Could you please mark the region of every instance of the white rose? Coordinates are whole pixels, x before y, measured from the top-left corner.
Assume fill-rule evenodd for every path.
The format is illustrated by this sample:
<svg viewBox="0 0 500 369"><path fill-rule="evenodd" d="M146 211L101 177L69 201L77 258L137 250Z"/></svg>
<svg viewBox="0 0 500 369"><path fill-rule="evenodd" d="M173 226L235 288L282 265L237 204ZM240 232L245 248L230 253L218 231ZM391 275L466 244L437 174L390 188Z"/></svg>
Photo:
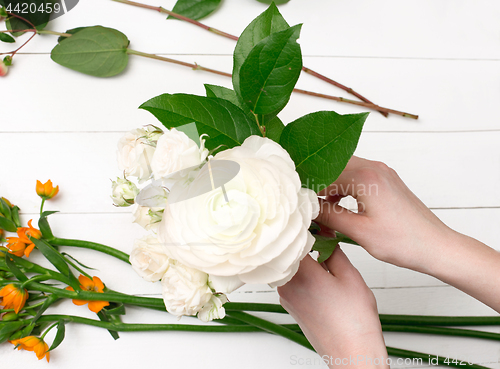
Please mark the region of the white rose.
<svg viewBox="0 0 500 369"><path fill-rule="evenodd" d="M170 260L159 243L156 237L149 235L148 236L135 240L133 248L129 260L133 268L141 277L147 281L152 282L158 281L162 278L169 266Z"/></svg>
<svg viewBox="0 0 500 369"><path fill-rule="evenodd" d="M155 231L160 223L162 219L163 213L163 208L153 208L142 206L135 204L132 209L133 222L138 224L147 230L151 230Z"/></svg>
<svg viewBox="0 0 500 369"><path fill-rule="evenodd" d="M219 295L212 295L212 296L208 303L207 302L197 314L197 318L205 322L211 321L215 319L221 319L225 317L225 310L223 306L228 300L226 295L223 294Z"/></svg>
<svg viewBox="0 0 500 369"><path fill-rule="evenodd" d="M189 187L173 185L169 195L169 204L166 208L157 233L169 257L209 274L226 278L226 284L235 286L239 283L267 283L273 286L279 286L289 281L298 269L299 263L311 249L314 239L308 230L312 219L318 215L319 203L313 191L303 188L294 164L286 150L272 140L252 135L240 146L218 153L211 162L222 160L232 161L239 164L240 169L237 175L224 185L225 195L220 187L189 199L189 193L203 193L198 190L207 186L210 180L204 167ZM189 200L175 202L178 197Z"/></svg>
<svg viewBox="0 0 500 369"><path fill-rule="evenodd" d="M112 193L111 197L115 205L122 207L130 206L130 205L134 204L134 198L138 195L139 191L135 184L126 179L117 178L117 180L112 182Z"/></svg>
<svg viewBox="0 0 500 369"><path fill-rule="evenodd" d="M136 177L138 178L140 183L150 178L151 174L151 162L154 153L157 140L162 135L162 131L158 128L153 126L149 126L145 128L136 129L126 133L119 141L117 155L119 169L123 171L125 176Z"/></svg>
<svg viewBox="0 0 500 369"><path fill-rule="evenodd" d="M162 278L162 293L165 305L168 312L179 317L185 315L196 315L202 308L212 298L212 292L208 285L208 275L198 270L186 266L178 262L173 261Z"/></svg>
<svg viewBox="0 0 500 369"><path fill-rule="evenodd" d="M200 147L182 131L172 128L161 136L157 143L157 147L152 159L151 166L153 173L155 179L166 178L173 174L182 178L188 176L191 169L199 165L204 162L208 155L208 151L204 146L204 139L200 137Z"/></svg>

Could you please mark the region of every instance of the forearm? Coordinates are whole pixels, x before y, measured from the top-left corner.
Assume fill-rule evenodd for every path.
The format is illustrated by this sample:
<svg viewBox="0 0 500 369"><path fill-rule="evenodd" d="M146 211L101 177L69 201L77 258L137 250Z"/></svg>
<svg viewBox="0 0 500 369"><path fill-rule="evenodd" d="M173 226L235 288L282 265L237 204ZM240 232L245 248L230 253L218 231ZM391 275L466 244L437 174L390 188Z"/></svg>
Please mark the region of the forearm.
<svg viewBox="0 0 500 369"><path fill-rule="evenodd" d="M453 286L459 289L487 305L500 313L500 252L497 251L474 239L456 232L452 232L441 245L431 252L429 256L429 261L426 267L422 267L420 271L433 276L448 284Z"/></svg>

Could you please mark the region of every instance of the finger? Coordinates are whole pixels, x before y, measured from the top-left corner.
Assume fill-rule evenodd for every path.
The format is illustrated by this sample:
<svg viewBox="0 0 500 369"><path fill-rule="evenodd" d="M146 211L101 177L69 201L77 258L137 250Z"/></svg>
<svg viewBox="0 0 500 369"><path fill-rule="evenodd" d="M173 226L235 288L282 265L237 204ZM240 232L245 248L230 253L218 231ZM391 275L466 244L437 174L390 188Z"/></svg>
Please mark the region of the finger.
<svg viewBox="0 0 500 369"><path fill-rule="evenodd" d="M326 265L330 273L336 277L341 278L353 272L357 272L357 270L352 264L347 257L340 247L341 246L337 246L331 256L325 261L325 265Z"/></svg>
<svg viewBox="0 0 500 369"><path fill-rule="evenodd" d="M278 287L278 291L279 295L285 298L291 293L295 295L301 291L307 292L311 291L311 286L314 286L315 282L319 280L324 277L325 269L316 261L309 255L305 255L307 256L300 262L299 268L297 272L289 282L282 286Z"/></svg>

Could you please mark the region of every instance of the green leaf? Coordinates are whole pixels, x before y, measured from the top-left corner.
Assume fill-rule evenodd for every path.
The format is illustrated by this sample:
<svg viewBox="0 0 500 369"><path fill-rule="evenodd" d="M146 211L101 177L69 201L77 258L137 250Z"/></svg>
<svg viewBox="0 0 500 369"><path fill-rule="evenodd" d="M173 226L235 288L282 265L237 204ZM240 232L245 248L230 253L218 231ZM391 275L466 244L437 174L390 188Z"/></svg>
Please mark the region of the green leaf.
<svg viewBox="0 0 500 369"><path fill-rule="evenodd" d="M239 38L234 51L233 58L233 87L236 93L241 97L239 82L240 84L240 76L239 78L240 69L247 57L255 45L273 33L279 32L288 29L289 26L280 13L275 5L271 4L269 8L252 21L245 29Z"/></svg>
<svg viewBox="0 0 500 369"><path fill-rule="evenodd" d="M6 28L10 31L13 36L17 37L22 35L26 32L12 32L12 30L19 30L28 29L32 27L19 19L14 17L11 17L6 19Z"/></svg>
<svg viewBox="0 0 500 369"><path fill-rule="evenodd" d="M38 223L39 228L42 234L43 238L50 241L51 240L55 237L54 236L51 230L50 226L46 217L40 217Z"/></svg>
<svg viewBox="0 0 500 369"><path fill-rule="evenodd" d="M76 71L86 74L98 77L109 77L114 76L122 72L127 65L128 59L127 48L130 42L124 34L114 29L100 26L93 26L80 30L72 36L63 40L52 50L51 55L52 60L61 65Z"/></svg>
<svg viewBox="0 0 500 369"><path fill-rule="evenodd" d="M198 20L203 18L215 11L220 4L221 0L178 0L172 10L172 12L176 13L195 20ZM176 17L170 16L166 19L177 19Z"/></svg>
<svg viewBox="0 0 500 369"><path fill-rule="evenodd" d="M10 232L16 232L17 228L14 222L2 216L0 216L0 229L3 229Z"/></svg>
<svg viewBox="0 0 500 369"><path fill-rule="evenodd" d="M74 35L76 33L89 27L75 27L77 28L70 29L65 32L65 33ZM59 36L57 40L58 44L59 43L67 39L67 37L63 36Z"/></svg>
<svg viewBox="0 0 500 369"><path fill-rule="evenodd" d="M10 271L19 281L24 282L28 280L27 276L18 268L13 259L10 255L6 255L5 262Z"/></svg>
<svg viewBox="0 0 500 369"><path fill-rule="evenodd" d="M42 315L52 304L58 300L57 296L53 295L49 295L42 305L38 310L37 313L32 320L31 325L32 329L34 328L37 321Z"/></svg>
<svg viewBox="0 0 500 369"><path fill-rule="evenodd" d="M15 39L11 36L5 33L1 33L0 31L0 41L8 43L14 43L15 41Z"/></svg>
<svg viewBox="0 0 500 369"><path fill-rule="evenodd" d="M50 347L49 351L51 351L58 347L63 340L64 340L65 334L65 322L62 320L60 320L58 325L57 328L57 332L52 344Z"/></svg>
<svg viewBox="0 0 500 369"><path fill-rule="evenodd" d="M338 244L340 240L335 238L331 238L314 234L315 242L312 248L312 250L319 252L318 263L321 263L327 260L332 254Z"/></svg>
<svg viewBox="0 0 500 369"><path fill-rule="evenodd" d="M34 239L36 238L30 238L35 244L37 248L47 259L50 262L64 275L68 277L72 274L67 263L62 255L57 251L49 244L42 240Z"/></svg>
<svg viewBox="0 0 500 369"><path fill-rule="evenodd" d="M302 67L302 57L300 46L296 41L299 37L301 25L297 25L286 30L272 34L257 44L250 52L240 69L240 92L243 100L254 114L276 114L285 107L300 75Z"/></svg>
<svg viewBox="0 0 500 369"><path fill-rule="evenodd" d="M295 164L303 186L318 192L335 181L344 169L355 150L365 121L369 113L340 115L332 111L319 111L302 117L287 125L283 130L280 140L280 144L289 153Z"/></svg>
<svg viewBox="0 0 500 369"><path fill-rule="evenodd" d="M12 322L1 323L0 321L0 335L9 334L16 331L21 328L24 324L27 324L23 321L10 321Z"/></svg>
<svg viewBox="0 0 500 369"><path fill-rule="evenodd" d="M107 315L104 309L103 309L97 313L98 316L101 321L106 322L110 322L110 318ZM108 329L108 331L113 338L114 339L116 340L119 339L119 335L117 331L112 330Z"/></svg>
<svg viewBox="0 0 500 369"><path fill-rule="evenodd" d="M126 314L125 307L123 303L119 303L111 302L109 306L104 307L104 310L105 308L107 314L112 315L124 315Z"/></svg>
<svg viewBox="0 0 500 369"><path fill-rule="evenodd" d="M231 89L220 86L205 84L205 88L207 97L215 97L223 99L228 101L237 106L246 113L250 120L254 121L255 117L248 106L246 104L242 104L235 91Z"/></svg>
<svg viewBox="0 0 500 369"><path fill-rule="evenodd" d="M3 198L0 198L0 213L4 215L8 220L12 219L11 208Z"/></svg>
<svg viewBox="0 0 500 369"><path fill-rule="evenodd" d="M273 3L277 5L281 5L286 3L290 1L291 0L257 0L257 1L265 4L269 4Z"/></svg>
<svg viewBox="0 0 500 369"><path fill-rule="evenodd" d="M20 208L16 205L15 204L11 210L12 217L12 221L15 223L16 227L21 227L20 217L19 216L19 212Z"/></svg>
<svg viewBox="0 0 500 369"><path fill-rule="evenodd" d="M266 137L267 137L278 143L279 143L282 132L285 127L281 120L277 117L274 117L274 118L265 124L266 133Z"/></svg>
<svg viewBox="0 0 500 369"><path fill-rule="evenodd" d="M246 104L242 104L238 98L234 90L220 86L205 84L206 93L207 97L216 97L221 98L228 101L241 108L247 115L251 121L255 121L255 116L250 109ZM262 121L266 128L266 137L267 137L279 143L279 138L284 127L282 121L277 117L273 115L262 117Z"/></svg>
<svg viewBox="0 0 500 369"><path fill-rule="evenodd" d="M199 133L208 135L206 142L206 147L210 150L214 149L221 145L225 145L227 149L240 145L245 139L251 135L262 135L254 122L252 122L242 110L228 101L218 98L213 98L183 94L163 94L152 99L144 103L139 107L152 113L162 124L168 128L177 127L188 123L195 122Z"/></svg>

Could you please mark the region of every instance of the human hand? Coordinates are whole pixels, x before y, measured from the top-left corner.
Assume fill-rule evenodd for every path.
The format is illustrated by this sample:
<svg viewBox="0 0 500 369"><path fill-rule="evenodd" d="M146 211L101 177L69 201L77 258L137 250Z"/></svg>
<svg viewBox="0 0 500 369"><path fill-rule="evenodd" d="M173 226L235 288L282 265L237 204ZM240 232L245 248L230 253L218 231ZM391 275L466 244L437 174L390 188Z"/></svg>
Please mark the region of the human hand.
<svg viewBox="0 0 500 369"><path fill-rule="evenodd" d="M367 286L358 271L352 265L341 249L337 247L330 258L320 265L308 255L303 259L295 276L285 285L278 288L281 304L295 319L310 342L322 358L332 367L347 367L351 365L360 368L375 367L387 367L387 354L379 320L376 302L373 294ZM372 359L372 365L368 362L357 362L353 365L350 358L358 358L358 355Z"/></svg>
<svg viewBox="0 0 500 369"><path fill-rule="evenodd" d="M337 180L319 195L326 195L326 200L320 200L320 213L316 221L325 226L323 232L333 229L345 234L358 243L377 259L434 276L444 282L456 287L496 310L500 313L500 293L491 291L499 291L497 282L500 278L500 253L472 238L456 232L445 225L412 193L395 172L385 164L353 157ZM351 212L338 205L339 200L346 195L352 195L358 202L358 213Z"/></svg>
<svg viewBox="0 0 500 369"><path fill-rule="evenodd" d="M454 232L439 220L405 185L396 172L383 163L371 161L353 156L343 172L335 182L319 194L326 196L326 200L321 201L320 213L316 221L321 224L345 234L365 248L371 255L380 260L404 267L430 274L431 261L430 257L445 241ZM355 213L342 208L338 204L341 198L350 195L357 199L359 212Z"/></svg>

